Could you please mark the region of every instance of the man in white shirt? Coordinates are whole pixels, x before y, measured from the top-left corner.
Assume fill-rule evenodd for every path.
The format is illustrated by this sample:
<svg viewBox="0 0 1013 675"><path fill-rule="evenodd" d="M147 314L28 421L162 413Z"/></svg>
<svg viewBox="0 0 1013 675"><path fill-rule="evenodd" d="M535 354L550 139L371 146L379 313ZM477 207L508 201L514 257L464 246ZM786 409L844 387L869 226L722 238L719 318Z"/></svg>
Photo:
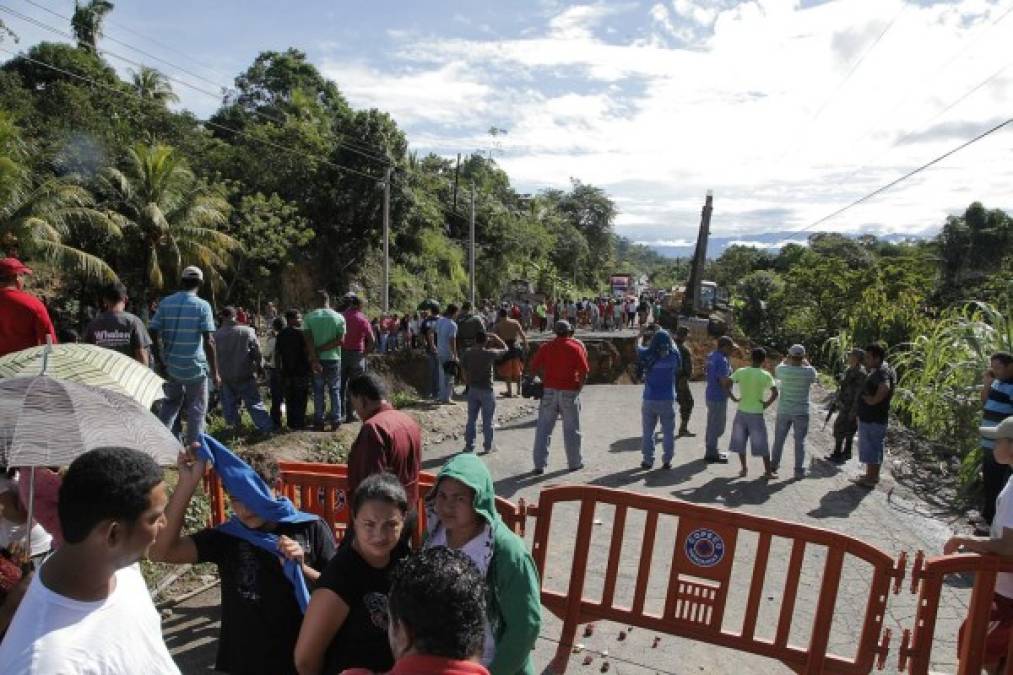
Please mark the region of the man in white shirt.
<svg viewBox="0 0 1013 675"><path fill-rule="evenodd" d="M159 615L155 609L137 564L145 555L165 523L166 490L161 470L147 455L123 448L100 448L84 454L72 463L59 490L59 515L65 543L48 558L34 578L0 646L0 673L82 673L106 675L179 674L163 641Z"/></svg>

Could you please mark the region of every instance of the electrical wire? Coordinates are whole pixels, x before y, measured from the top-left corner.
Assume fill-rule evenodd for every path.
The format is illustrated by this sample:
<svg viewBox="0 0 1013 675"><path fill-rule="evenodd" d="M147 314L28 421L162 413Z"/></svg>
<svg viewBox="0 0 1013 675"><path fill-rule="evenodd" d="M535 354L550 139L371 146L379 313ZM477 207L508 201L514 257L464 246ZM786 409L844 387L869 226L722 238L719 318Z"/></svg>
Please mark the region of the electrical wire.
<svg viewBox="0 0 1013 675"><path fill-rule="evenodd" d="M199 124L238 135L290 154L296 154L302 157L314 157L320 162L339 170L383 183L384 177L370 174L338 164L322 157L309 154L299 150L292 149L265 139L257 137L247 132L214 122L204 121ZM10 55L41 66L62 74L125 97L143 99L138 92L117 89L109 85L28 56L23 54L19 54L0 46L0 51Z"/></svg>
<svg viewBox="0 0 1013 675"><path fill-rule="evenodd" d="M840 81L832 92L824 101L810 119L801 138L807 138L810 130L815 124L829 105L848 82L867 57L876 47L891 29L907 7L906 3L902 2L901 7L881 33L876 38L870 46L859 57ZM782 160L798 148L799 143L797 142L782 153L776 163L780 164Z"/></svg>
<svg viewBox="0 0 1013 675"><path fill-rule="evenodd" d="M220 92L209 91L184 80L163 73L163 77L171 81L221 102L233 89L203 77L183 67L154 55L142 49L104 34L103 39L120 44L131 50L170 66L219 88ZM335 144L352 152L383 164L391 164L388 158L375 154L377 150L346 140L334 140ZM0 6L0 10L5 11L22 20L70 40L76 40L73 35L39 20L20 13L6 6ZM147 67L145 64L103 48L98 50L103 54L138 67ZM253 114L280 126L284 125L285 121L258 110L250 110ZM25 0L25 2L64 20L70 21L71 19L32 0Z"/></svg>
<svg viewBox="0 0 1013 675"><path fill-rule="evenodd" d="M1012 124L1013 118L1009 118L950 150L879 188L819 219L795 232L797 234L807 231L861 204L907 180L969 146Z"/></svg>

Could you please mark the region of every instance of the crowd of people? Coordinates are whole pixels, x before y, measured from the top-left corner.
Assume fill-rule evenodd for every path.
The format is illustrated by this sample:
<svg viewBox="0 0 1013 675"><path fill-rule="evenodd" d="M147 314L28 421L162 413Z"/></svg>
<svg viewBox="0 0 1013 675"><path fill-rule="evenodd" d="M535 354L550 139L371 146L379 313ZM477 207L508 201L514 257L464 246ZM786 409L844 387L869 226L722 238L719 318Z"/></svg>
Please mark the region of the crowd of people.
<svg viewBox="0 0 1013 675"><path fill-rule="evenodd" d="M166 380L158 417L182 437L176 488L169 495L160 468L135 449L103 448L83 454L61 474L44 469L35 488L43 506L28 524L22 477L15 467L4 468L0 483L0 672L177 673L137 563L144 557L170 564L212 563L220 571L222 614L215 668L232 673L534 673L531 653L541 624L540 582L530 553L497 513L493 481L482 455L495 452L496 378L509 398L540 382L531 473L546 472L554 428L561 417L566 469L582 471L581 394L591 370L586 346L575 335L578 326L604 330L633 325L641 328L636 371L641 383L641 469L654 470L659 424L662 470L672 469L678 437L692 437L694 363L685 326L671 333L656 326L657 303L597 298L574 302L427 306L418 319L408 317L404 335L365 315L361 297L349 292L332 308L331 296L321 290L309 312L267 306L265 335L257 334L257 319L235 306L215 311L198 293L204 281L202 270L190 266L182 272L179 291L159 300L148 325L127 311L127 289L114 283L102 292L102 310L85 326L81 340L115 350L159 371ZM793 345L771 372L764 348L750 349L749 365L733 370L730 359L745 352L728 336L720 336L706 360L704 460L723 465L731 452L739 456L740 476L748 475L747 453L762 460L764 478L777 479L789 434L793 439L792 476L806 478L811 388L818 378L802 345ZM339 541L332 526L281 497L278 462L267 452L235 453L205 434L210 391L218 392L225 422L238 429L243 406L261 435L283 428L332 430L357 419L362 423L348 456L348 527ZM467 407L463 449L440 469L434 487L420 500L422 430L412 417L390 405L383 381L366 368L366 354L401 348L404 342L428 354L430 395L438 403L453 405L461 382ZM980 537L953 537L944 549L1013 554L1013 482L1013 355L997 352L982 382L984 499ZM850 460L855 436L864 473L852 480L868 489L879 482L888 418L898 379L880 343L850 351L834 402L834 451L823 459L839 464ZM0 355L57 339L44 304L23 289L27 266L11 258L0 260ZM230 498L232 518L221 526L184 533L185 515L209 464L213 464ZM994 659L1005 656L1013 624L1013 575L1000 575L990 635ZM727 428L728 400L737 403L726 452L718 446ZM530 334L547 330L553 333L531 355ZM412 546L420 508L426 513L420 546ZM763 412L776 405L772 446ZM3 565L24 561L19 579ZM30 529L32 550L18 549ZM260 391L263 382L269 391L269 409ZM314 418L306 420L311 394Z"/></svg>

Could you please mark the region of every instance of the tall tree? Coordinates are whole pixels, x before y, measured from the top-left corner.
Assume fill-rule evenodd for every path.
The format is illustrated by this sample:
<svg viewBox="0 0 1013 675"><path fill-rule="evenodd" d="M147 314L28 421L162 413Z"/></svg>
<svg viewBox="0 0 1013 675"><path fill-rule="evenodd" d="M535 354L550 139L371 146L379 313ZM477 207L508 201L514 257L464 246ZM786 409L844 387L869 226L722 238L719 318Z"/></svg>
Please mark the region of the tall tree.
<svg viewBox="0 0 1013 675"><path fill-rule="evenodd" d="M76 0L74 12L71 19L71 26L78 43L79 48L93 52L97 52L97 44L102 35L102 25L107 14L114 10L114 4L108 0L90 0L85 6Z"/></svg>
<svg viewBox="0 0 1013 675"><path fill-rule="evenodd" d="M83 187L74 183L72 177L59 177L36 181L21 160L26 151L17 129L6 115L0 114L0 249L6 255L46 259L68 269L77 270L83 277L95 279L115 279L116 275L108 264L100 258L67 244L75 228L89 228L115 235L119 233L118 227L106 214L95 209L92 195Z"/></svg>
<svg viewBox="0 0 1013 675"><path fill-rule="evenodd" d="M146 66L142 66L139 71L131 71L133 87L141 98L162 104L179 102L179 97L173 91L170 83L166 76L156 69Z"/></svg>
<svg viewBox="0 0 1013 675"><path fill-rule="evenodd" d="M219 229L226 224L231 208L224 196L200 183L183 160L170 146L138 144L129 149L123 168L107 167L100 173L99 184L108 206L119 214L124 229L139 245L143 262L142 297L146 301L148 290L164 288L166 277L175 278L186 265L198 265L208 274L214 284L221 284L221 272L228 266L233 252L239 249L239 242Z"/></svg>

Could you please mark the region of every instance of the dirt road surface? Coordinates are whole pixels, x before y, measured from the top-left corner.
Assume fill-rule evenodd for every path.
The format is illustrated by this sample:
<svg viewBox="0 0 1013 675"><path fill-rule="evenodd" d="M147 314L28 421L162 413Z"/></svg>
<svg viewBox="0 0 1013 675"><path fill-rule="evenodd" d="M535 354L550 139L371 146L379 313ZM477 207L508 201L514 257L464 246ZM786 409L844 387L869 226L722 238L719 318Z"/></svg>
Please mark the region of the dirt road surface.
<svg viewBox="0 0 1013 675"><path fill-rule="evenodd" d="M895 556L902 551L937 553L951 531L947 523L932 516L927 506L887 479L873 492L853 485L847 479L861 470L857 463L840 468L821 461L813 463L808 476L798 481L791 477L792 439L788 441L780 480L764 481L759 460L750 460L750 475L740 479L735 457L729 465L709 465L703 461L703 383L692 384L697 404L690 427L698 436L677 439L674 467L667 471L660 468L660 444L654 470L640 469L640 386L587 386L582 396L582 423L585 469L567 472L559 423L556 430L545 475L531 476L535 416L529 414L507 423L497 430L497 451L485 457L500 496L537 502L539 490L549 485L578 482L636 491L822 527L857 537ZM593 655L593 665L582 665L585 654L571 656L569 673L597 673L606 659L613 673L775 673L791 671L775 661L666 635L654 649L654 632L637 628L619 642L621 626L599 621L591 637L577 637ZM213 664L218 622L218 589L213 589L176 606L165 622L168 645L185 673L206 672ZM866 566L845 565L830 641L830 651L846 656L854 653L869 586ZM955 663L956 631L969 599L965 584L947 587L938 619L933 669L952 672ZM807 644L824 562L823 551L808 547L806 553L790 640L794 644ZM757 634L772 639L788 556L787 542L774 539ZM570 522L555 515L546 582L551 589L565 591L568 580L575 511ZM916 600L905 583L900 595L891 596L883 625L894 633L885 672L897 672L897 650L903 628L912 628ZM659 611L675 537L674 521L660 525L646 607ZM611 530L611 512L602 508L597 518L585 595L595 597L600 592ZM638 521L632 514L627 523L626 549L616 595L617 601L631 602L643 517ZM535 652L536 667L541 671L552 658L562 623L546 610ZM734 626L744 613L749 570L737 562L731 575L742 591L731 591L724 627ZM810 454L822 458L832 442L829 432L821 430L823 412L814 404L807 447ZM425 450L424 469L435 471L464 445L458 440L448 440ZM735 560L749 560L756 543L745 538L740 540ZM767 425L773 443L773 410L769 411ZM728 433L720 445L727 448ZM734 407L729 410L729 430Z"/></svg>

